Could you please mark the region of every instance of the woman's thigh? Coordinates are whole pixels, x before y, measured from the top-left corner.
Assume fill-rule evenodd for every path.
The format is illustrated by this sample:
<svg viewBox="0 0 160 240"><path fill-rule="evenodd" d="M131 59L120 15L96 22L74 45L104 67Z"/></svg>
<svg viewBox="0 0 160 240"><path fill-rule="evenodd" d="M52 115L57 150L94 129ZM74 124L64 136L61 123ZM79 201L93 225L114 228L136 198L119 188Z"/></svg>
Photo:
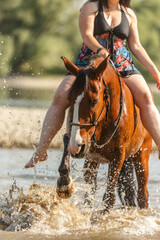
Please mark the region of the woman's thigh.
<svg viewBox="0 0 160 240"><path fill-rule="evenodd" d="M53 100L53 104L67 105L66 106L68 107L70 103L69 102L68 98L70 90L76 78L74 75L67 75L60 84L55 93Z"/></svg>
<svg viewBox="0 0 160 240"><path fill-rule="evenodd" d="M142 75L138 74L135 74L123 79L124 81L127 86L131 91L133 95L136 105L140 108L146 105L151 104L153 103L151 90L150 89L148 85Z"/></svg>

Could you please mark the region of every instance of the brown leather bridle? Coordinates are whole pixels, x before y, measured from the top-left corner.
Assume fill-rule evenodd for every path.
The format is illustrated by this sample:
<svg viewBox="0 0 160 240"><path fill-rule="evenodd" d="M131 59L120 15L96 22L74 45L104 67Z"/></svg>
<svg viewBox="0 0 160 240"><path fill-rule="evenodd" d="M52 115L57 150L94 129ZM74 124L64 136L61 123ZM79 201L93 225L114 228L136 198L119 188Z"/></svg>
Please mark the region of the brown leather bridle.
<svg viewBox="0 0 160 240"><path fill-rule="evenodd" d="M105 87L105 91L106 99L105 103L98 117L94 122L88 123L77 123L71 122L71 126L88 127L95 127L95 130L93 135L93 139L94 145L98 148L102 148L106 146L111 140L115 134L118 128L121 117L123 104L123 98L122 87L122 83L120 77L120 76L116 70L119 80L120 90L120 108L118 116L116 121L117 121L115 128L112 134L106 142L100 145L96 143L96 131L98 124L100 120L100 118L105 108L106 107L107 107L106 116L106 121L108 116L109 110L109 98L110 98L108 86L106 84L103 77L102 78L103 83ZM112 61L111 63L114 68ZM117 70L115 68L113 69Z"/></svg>

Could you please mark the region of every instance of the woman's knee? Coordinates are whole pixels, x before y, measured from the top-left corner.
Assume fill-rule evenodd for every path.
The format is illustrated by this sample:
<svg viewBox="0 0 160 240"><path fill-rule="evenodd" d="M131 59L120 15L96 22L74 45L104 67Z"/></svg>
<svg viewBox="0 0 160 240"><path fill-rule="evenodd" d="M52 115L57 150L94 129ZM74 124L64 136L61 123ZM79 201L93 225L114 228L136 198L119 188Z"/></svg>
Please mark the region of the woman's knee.
<svg viewBox="0 0 160 240"><path fill-rule="evenodd" d="M153 105L154 104L153 99L151 92L147 91L143 92L143 93L139 95L139 99L136 100L136 102L137 106L141 109L144 109L145 107L149 107Z"/></svg>
<svg viewBox="0 0 160 240"><path fill-rule="evenodd" d="M60 106L58 107L62 106L67 107L65 108L69 107L70 103L69 104L68 94L66 94L62 92L56 92L53 98L51 105L56 106Z"/></svg>
<svg viewBox="0 0 160 240"><path fill-rule="evenodd" d="M150 91L147 91L143 93L143 97L142 95L144 101L146 105L152 105L153 103L153 99L152 95Z"/></svg>
<svg viewBox="0 0 160 240"><path fill-rule="evenodd" d="M71 88L73 83L75 79L75 76L69 75L71 76L66 76L64 80L62 82L58 88L55 93L52 101L52 105L62 106L66 108L69 107L70 103L69 100L69 96L70 88Z"/></svg>

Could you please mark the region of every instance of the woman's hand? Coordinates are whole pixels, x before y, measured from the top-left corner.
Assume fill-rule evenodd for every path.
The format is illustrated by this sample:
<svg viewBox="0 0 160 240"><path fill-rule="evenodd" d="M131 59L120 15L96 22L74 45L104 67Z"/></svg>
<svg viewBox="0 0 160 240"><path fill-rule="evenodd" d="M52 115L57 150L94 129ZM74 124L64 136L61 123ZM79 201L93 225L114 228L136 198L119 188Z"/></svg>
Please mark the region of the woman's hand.
<svg viewBox="0 0 160 240"><path fill-rule="evenodd" d="M160 89L160 80L157 84L157 87L159 91Z"/></svg>
<svg viewBox="0 0 160 240"><path fill-rule="evenodd" d="M109 54L107 50L105 49L103 49L97 54L105 58L108 57Z"/></svg>
<svg viewBox="0 0 160 240"><path fill-rule="evenodd" d="M153 76L157 83L157 87L159 91L160 89L160 72L158 71L159 72L155 75L153 75Z"/></svg>

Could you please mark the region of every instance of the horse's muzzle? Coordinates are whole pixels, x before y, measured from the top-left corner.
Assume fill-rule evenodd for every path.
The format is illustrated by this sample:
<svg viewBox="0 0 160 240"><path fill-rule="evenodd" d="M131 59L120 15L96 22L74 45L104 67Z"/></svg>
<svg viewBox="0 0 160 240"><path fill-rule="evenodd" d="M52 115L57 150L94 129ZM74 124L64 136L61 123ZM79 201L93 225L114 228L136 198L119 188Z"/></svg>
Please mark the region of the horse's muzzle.
<svg viewBox="0 0 160 240"><path fill-rule="evenodd" d="M83 158L85 156L86 150L86 145L84 144L82 144L80 148L80 151L79 152L75 154L71 154L72 157L75 158Z"/></svg>

